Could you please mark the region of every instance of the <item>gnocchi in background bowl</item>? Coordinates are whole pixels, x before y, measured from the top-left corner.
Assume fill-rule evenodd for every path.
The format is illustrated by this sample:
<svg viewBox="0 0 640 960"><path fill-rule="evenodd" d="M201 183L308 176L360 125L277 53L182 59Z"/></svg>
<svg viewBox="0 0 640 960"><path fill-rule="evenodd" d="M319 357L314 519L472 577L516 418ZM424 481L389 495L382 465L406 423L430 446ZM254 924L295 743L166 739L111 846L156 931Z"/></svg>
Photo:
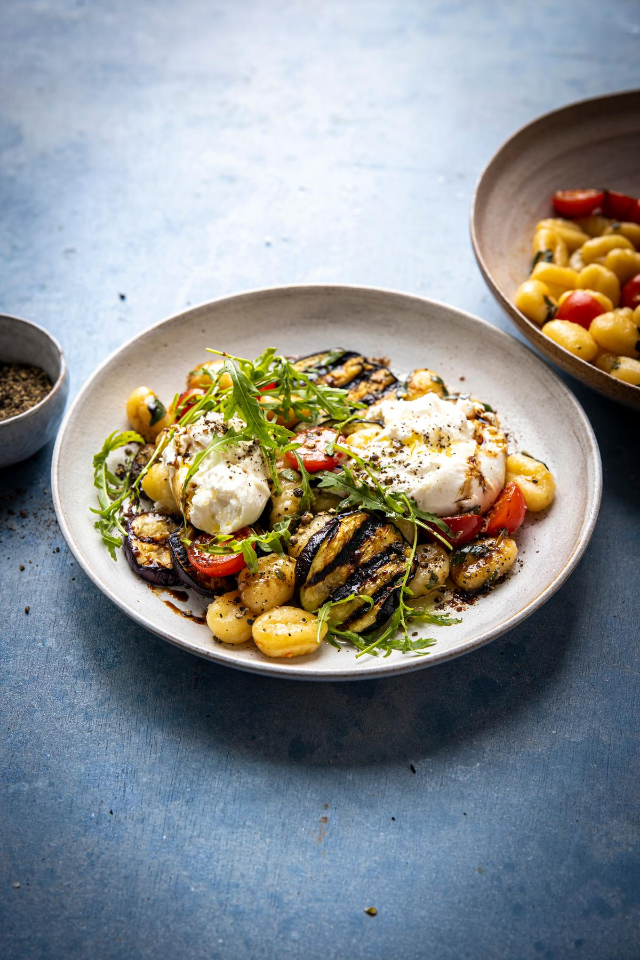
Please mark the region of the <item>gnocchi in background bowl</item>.
<svg viewBox="0 0 640 960"><path fill-rule="evenodd" d="M528 512L540 513L552 505L556 485L550 467L527 452L509 451L507 437L492 406L465 392L451 392L438 372L425 366L401 377L391 370L388 359L373 359L341 346L291 360L270 347L253 361L219 352L186 374L186 383L169 404L147 386L135 387L124 404L131 429L110 433L93 459L97 504L92 507L97 531L114 560L121 546L132 571L155 588L188 590L207 599L206 624L216 641L235 646L252 642L265 657L291 659L317 653L323 643L352 648L356 657L386 655L393 651L424 656L437 641L414 633L414 624L454 627L467 599L487 594L513 570L518 554L516 536Z"/></svg>
<svg viewBox="0 0 640 960"><path fill-rule="evenodd" d="M638 190L640 186L640 89L573 103L541 116L521 128L500 146L479 177L474 193L470 221L472 242L477 261L492 294L523 336L544 356L590 388L617 402L640 410L640 391L636 385L638 358L619 348L603 347L589 329L597 300L604 313L614 313L614 326L628 329L617 311L629 306L621 298L625 285L637 272ZM605 184L610 190L557 191L575 184ZM568 326L577 318L584 327L584 334ZM601 212L592 204L601 194ZM532 258L539 257L532 271ZM549 202L556 191L555 205ZM546 323L555 323L543 332ZM602 206L606 192L607 206Z"/></svg>
<svg viewBox="0 0 640 960"><path fill-rule="evenodd" d="M640 387L640 201L621 193L591 189L557 191L551 199L556 212L563 215L540 220L535 227L532 244L533 265L529 279L521 284L515 296L515 305L526 317L541 327L543 334L574 356L635 387Z"/></svg>

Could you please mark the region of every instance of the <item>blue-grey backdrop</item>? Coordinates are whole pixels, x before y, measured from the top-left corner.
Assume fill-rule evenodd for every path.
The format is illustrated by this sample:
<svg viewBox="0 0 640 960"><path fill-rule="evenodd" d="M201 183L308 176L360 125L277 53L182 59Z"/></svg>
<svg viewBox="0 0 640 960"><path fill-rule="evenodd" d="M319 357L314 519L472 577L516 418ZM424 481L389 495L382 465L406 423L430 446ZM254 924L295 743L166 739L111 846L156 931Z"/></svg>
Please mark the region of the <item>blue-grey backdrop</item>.
<svg viewBox="0 0 640 960"><path fill-rule="evenodd" d="M49 492L50 450L0 474L4 742L2 767L3 957L10 958L451 958L638 958L638 858L638 417L573 384L593 423L604 455L605 494L600 521L586 556L567 585L523 626L474 655L403 679L339 685L300 685L250 676L198 661L147 634L109 604L73 563L55 523ZM74 390L109 352L148 324L198 301L246 288L299 281L341 281L387 286L447 300L510 329L482 283L469 246L467 220L473 182L495 148L517 127L542 112L575 99L639 85L640 8L635 0L557 3L294 0L182 0L3 0L0 36L1 262L0 309L44 323L65 345Z"/></svg>

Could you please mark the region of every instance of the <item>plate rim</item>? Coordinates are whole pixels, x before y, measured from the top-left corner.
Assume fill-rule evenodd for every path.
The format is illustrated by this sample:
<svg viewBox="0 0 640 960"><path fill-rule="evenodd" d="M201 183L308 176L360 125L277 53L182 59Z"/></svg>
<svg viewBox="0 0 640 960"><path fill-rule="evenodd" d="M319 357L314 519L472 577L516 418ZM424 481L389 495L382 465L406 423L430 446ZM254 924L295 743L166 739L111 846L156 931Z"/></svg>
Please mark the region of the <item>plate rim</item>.
<svg viewBox="0 0 640 960"><path fill-rule="evenodd" d="M389 288L351 284L296 283L255 288L207 300L164 318L138 332L110 353L84 382L67 409L57 435L51 463L51 493L57 520L66 543L79 566L103 594L130 618L145 629L182 650L206 660L241 671L259 675L320 682L377 679L407 673L444 663L476 650L517 626L544 604L566 581L581 559L591 539L598 517L602 495L602 464L598 443L589 419L575 395L553 370L526 344L482 318L462 309L438 300ZM299 669L293 672L287 663L263 661L233 661L221 655L214 647L209 651L194 650L190 644L168 635L160 628L150 623L143 614L130 607L93 568L76 541L66 520L59 484L60 456L69 422L101 371L134 343L157 328L190 314L231 301L271 294L285 295L287 291L379 293L454 311L469 321L489 328L498 335L516 344L518 349L529 353L557 382L581 424L593 457L594 472L592 497L571 553L561 570L536 598L515 614L507 617L458 649L390 662L381 660L371 669L361 672Z"/></svg>
<svg viewBox="0 0 640 960"><path fill-rule="evenodd" d="M481 252L476 225L476 209L480 193L485 184L485 178L502 153L511 146L513 142L539 124L581 108L596 104L627 99L640 98L640 88L632 88L624 90L576 100L541 114L520 126L502 142L489 158L477 178L472 196L469 214L469 229L472 246L476 261L486 284L498 304L515 324L517 329L546 357L581 383L608 398L634 409L640 408L640 388L614 378L578 357L574 356L542 334L540 328L517 309L493 277Z"/></svg>

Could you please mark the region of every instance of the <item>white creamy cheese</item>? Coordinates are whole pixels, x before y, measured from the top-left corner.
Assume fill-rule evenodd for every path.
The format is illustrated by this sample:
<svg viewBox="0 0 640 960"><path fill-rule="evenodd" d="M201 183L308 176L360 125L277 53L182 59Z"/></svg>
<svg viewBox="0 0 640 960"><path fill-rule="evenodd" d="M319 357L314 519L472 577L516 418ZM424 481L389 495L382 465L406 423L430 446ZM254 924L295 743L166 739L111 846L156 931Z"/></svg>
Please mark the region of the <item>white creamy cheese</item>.
<svg viewBox="0 0 640 960"><path fill-rule="evenodd" d="M383 428L366 447L365 457L378 466L381 483L397 492L404 492L415 500L422 510L444 517L467 512L479 507L483 513L492 505L505 483L507 441L495 415L484 411L483 405L466 398L442 399L435 393L429 393L415 400L390 399L381 401L369 409L368 419L382 422Z"/></svg>
<svg viewBox="0 0 640 960"><path fill-rule="evenodd" d="M230 534L258 520L270 496L267 466L258 441L242 442L213 449L204 457L188 486L185 511L188 520L198 529L211 534ZM221 413L209 412L188 427L178 427L172 440L163 451L162 458L167 467L174 497L179 504L185 478L194 456L205 449L215 434L222 434L225 423ZM237 418L233 418L227 423L239 431L246 425Z"/></svg>

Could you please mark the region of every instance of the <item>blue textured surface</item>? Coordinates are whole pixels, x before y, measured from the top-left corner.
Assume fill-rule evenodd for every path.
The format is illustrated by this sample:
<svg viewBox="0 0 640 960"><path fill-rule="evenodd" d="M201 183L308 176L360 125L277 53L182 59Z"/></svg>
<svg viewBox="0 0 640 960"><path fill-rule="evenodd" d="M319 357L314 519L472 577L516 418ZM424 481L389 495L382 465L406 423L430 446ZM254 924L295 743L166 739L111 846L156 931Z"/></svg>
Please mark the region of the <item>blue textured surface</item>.
<svg viewBox="0 0 640 960"><path fill-rule="evenodd" d="M0 554L3 607L2 913L4 958L419 958L637 958L639 954L638 779L638 417L577 386L601 444L606 485L601 517L588 553L567 585L522 627L472 656L402 679L356 684L289 684L223 669L180 653L132 624L78 571L57 529L49 495L50 448L28 463L0 474ZM639 85L640 10L636 2L558 4L373 2L23 2L3 0L0 36L1 259L0 310L29 317L52 329L66 348L74 389L112 349L151 322L201 300L248 287L302 281L360 282L428 294L509 326L483 287L468 242L467 217L473 182L492 152L510 132L539 113L577 98Z"/></svg>

